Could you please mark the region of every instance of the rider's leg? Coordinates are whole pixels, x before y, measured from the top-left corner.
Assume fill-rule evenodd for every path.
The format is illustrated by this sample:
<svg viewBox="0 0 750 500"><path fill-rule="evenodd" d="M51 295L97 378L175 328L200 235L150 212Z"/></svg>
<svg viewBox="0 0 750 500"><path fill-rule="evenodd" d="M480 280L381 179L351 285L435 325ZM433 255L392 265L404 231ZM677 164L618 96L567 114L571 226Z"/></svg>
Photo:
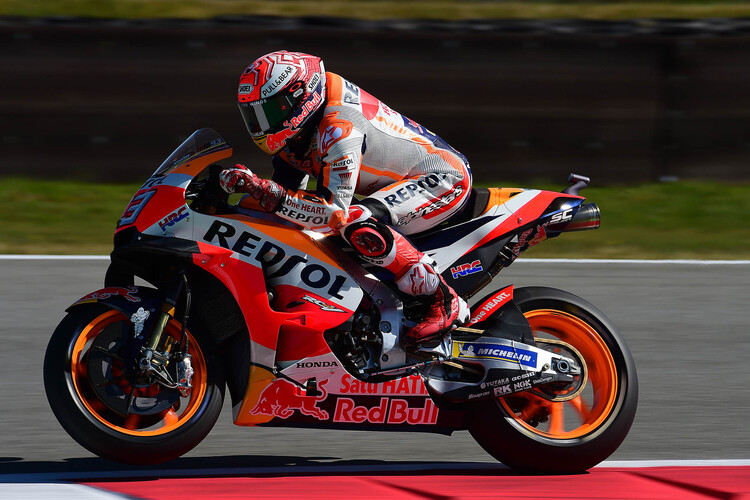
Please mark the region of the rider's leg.
<svg viewBox="0 0 750 500"><path fill-rule="evenodd" d="M431 300L429 310L420 323L406 332L407 341L418 342L438 336L458 324L465 322L468 318L469 310L465 301L456 295L452 288L447 285L436 270L434 261L414 247L404 236L371 216L368 208L354 205L350 211L350 223L343 228L342 235L365 260L388 270L394 274L396 284L401 291L411 296L428 296Z"/></svg>

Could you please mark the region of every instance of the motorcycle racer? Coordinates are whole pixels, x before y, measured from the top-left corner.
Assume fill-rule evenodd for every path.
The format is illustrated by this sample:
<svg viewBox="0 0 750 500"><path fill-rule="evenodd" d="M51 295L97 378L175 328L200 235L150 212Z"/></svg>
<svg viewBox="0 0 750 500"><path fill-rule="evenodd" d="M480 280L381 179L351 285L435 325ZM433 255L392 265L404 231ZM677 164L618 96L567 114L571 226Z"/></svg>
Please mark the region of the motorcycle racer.
<svg viewBox="0 0 750 500"><path fill-rule="evenodd" d="M240 164L223 171L220 178L224 191L249 193L264 209L307 229L327 234L340 234L364 260L392 272L397 286L404 294L432 301L420 324L406 330L406 344L416 344L439 336L454 326L468 321L469 307L441 277L433 260L415 248L405 237L432 228L460 210L470 195L471 175L467 159L439 137L417 123L403 116L341 76L325 71L321 58L298 52L276 51L261 57L248 66L239 79L238 105L248 131L258 147L273 157L273 179L262 179ZM318 180L314 191L306 190L311 175ZM365 197L357 201L355 194Z"/></svg>

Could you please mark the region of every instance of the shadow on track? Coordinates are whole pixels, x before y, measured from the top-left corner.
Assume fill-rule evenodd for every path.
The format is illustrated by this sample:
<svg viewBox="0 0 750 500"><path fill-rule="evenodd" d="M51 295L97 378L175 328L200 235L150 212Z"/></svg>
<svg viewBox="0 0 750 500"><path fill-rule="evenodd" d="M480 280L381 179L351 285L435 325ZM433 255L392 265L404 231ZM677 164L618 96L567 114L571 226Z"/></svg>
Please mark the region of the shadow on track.
<svg viewBox="0 0 750 500"><path fill-rule="evenodd" d="M479 462L430 462L366 460L344 460L333 457L253 456L238 455L221 457L195 457L181 458L165 464L153 466L131 466L119 464L98 458L73 458L60 461L27 461L19 457L0 457L0 483L74 481L78 482L117 479L157 479L181 477L276 477L303 476L332 476L344 473L362 475L446 475L469 475L512 476L519 475L501 464L496 465Z"/></svg>

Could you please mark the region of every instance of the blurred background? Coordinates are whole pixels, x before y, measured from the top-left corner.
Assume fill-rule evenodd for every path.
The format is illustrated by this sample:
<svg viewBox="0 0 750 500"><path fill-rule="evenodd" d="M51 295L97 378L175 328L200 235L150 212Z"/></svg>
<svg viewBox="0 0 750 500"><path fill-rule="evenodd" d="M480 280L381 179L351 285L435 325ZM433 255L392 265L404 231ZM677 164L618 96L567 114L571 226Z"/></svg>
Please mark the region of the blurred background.
<svg viewBox="0 0 750 500"><path fill-rule="evenodd" d="M276 1L194 0L0 0L0 178L140 184L184 138L200 127L216 128L235 148L235 158L262 175L270 175L270 160L251 143L235 106L239 73L258 56L280 48L319 54L329 69L348 78L398 111L431 129L469 157L476 183L533 186L545 182L564 183L570 171L589 175L595 187L679 183L653 191L652 198L683 197L662 222L667 227L706 216L693 200L716 195L705 228L736 230L750 193L750 64L750 6L747 2L699 0L638 2L608 1L294 0ZM40 252L22 228L11 230L18 244L0 243L0 252ZM1 183L5 199L15 207L26 199L17 195L38 185ZM121 199L109 193L101 203L117 198L116 209L103 206L108 234L132 190ZM712 240L732 241L746 257L750 237L723 233ZM712 256L713 241L705 240L679 255ZM649 226L646 213L617 221L618 225ZM47 244L66 253L63 233ZM741 188L733 197L726 197L726 187ZM71 188L68 204L83 188ZM717 256L733 256L737 249L718 252ZM633 235L619 237L620 244L632 241ZM634 192L621 201L638 200Z"/></svg>

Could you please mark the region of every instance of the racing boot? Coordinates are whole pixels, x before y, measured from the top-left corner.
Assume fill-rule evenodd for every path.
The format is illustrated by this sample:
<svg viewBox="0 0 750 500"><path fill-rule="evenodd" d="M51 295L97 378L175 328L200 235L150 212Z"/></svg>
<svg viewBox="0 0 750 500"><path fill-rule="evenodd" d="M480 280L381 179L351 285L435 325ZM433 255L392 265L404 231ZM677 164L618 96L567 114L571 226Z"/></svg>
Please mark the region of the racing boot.
<svg viewBox="0 0 750 500"><path fill-rule="evenodd" d="M469 307L443 279L435 269L433 260L415 248L405 237L388 226L370 218L352 225L343 232L345 238L367 261L391 271L395 276L395 283L403 293L416 297L430 304L420 323L406 331L405 344L417 344L437 338L455 326L465 323L469 318Z"/></svg>
<svg viewBox="0 0 750 500"><path fill-rule="evenodd" d="M419 324L406 330L405 344L417 344L440 337L446 332L452 330L454 326L459 326L467 322L469 318L469 311L468 306L464 300L456 294L454 290L446 284L442 277L429 265L425 265L425 271L434 273L439 281L435 291L429 296L432 300L426 313Z"/></svg>

